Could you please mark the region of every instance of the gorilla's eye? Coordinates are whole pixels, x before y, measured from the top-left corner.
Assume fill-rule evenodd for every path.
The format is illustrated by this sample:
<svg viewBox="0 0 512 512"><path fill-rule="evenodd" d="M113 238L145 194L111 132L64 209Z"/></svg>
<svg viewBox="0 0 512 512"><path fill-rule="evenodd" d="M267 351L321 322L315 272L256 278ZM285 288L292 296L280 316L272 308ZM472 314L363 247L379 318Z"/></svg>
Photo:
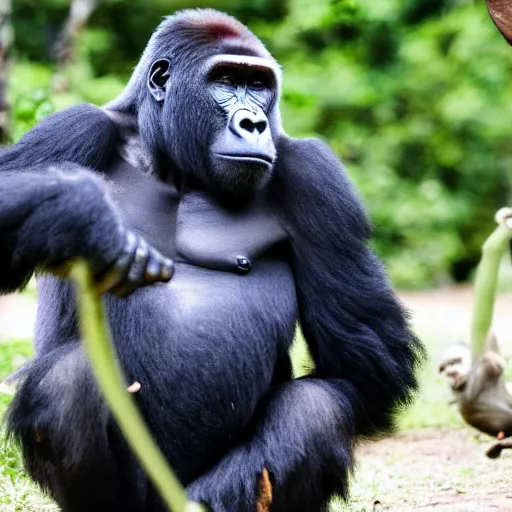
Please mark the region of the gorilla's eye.
<svg viewBox="0 0 512 512"><path fill-rule="evenodd" d="M253 80L249 85L250 88L256 90L261 90L265 88L267 86L260 80Z"/></svg>
<svg viewBox="0 0 512 512"><path fill-rule="evenodd" d="M219 77L216 81L219 83L224 84L222 85L234 86L236 85L236 81L234 77L231 75L227 75L227 74Z"/></svg>
<svg viewBox="0 0 512 512"><path fill-rule="evenodd" d="M270 79L266 74L261 72L256 72L250 79L248 84L249 88L256 91L260 91L264 89L268 89L271 87L270 84L271 83Z"/></svg>

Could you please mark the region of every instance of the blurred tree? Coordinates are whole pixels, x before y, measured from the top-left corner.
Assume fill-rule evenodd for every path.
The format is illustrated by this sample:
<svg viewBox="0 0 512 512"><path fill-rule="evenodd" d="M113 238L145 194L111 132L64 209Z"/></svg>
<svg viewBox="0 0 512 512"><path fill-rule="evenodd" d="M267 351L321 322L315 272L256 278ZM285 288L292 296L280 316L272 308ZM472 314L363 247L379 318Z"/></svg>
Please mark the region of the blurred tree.
<svg viewBox="0 0 512 512"><path fill-rule="evenodd" d="M7 97L7 88L10 51L13 39L13 33L11 23L11 19L12 9L11 0L0 0L0 142L5 142L9 140L9 105Z"/></svg>
<svg viewBox="0 0 512 512"><path fill-rule="evenodd" d="M76 57L76 46L77 38L83 30L93 11L96 5L96 0L71 0L69 15L61 35L57 42L56 49L58 70L62 72L66 66L72 63ZM67 89L67 84L65 80L61 80L58 89L63 90Z"/></svg>
<svg viewBox="0 0 512 512"><path fill-rule="evenodd" d="M13 21L17 33L31 36L17 38L16 47L19 64L12 76L10 88L15 111L15 137L49 110L84 101L100 104L109 100L120 91L136 63L152 30L162 17L176 8L209 6L229 12L248 24L264 41L284 68L283 119L287 131L294 136L318 136L326 139L345 162L369 206L376 228L376 249L386 260L391 277L398 286L418 287L468 278L478 261L481 242L492 228L494 210L510 201L512 157L511 131L512 97L509 91L512 68L512 52L491 22L484 1L474 0L315 0L210 0L129 0L101 0L76 45L76 60L69 75L70 92L57 96L48 92L41 65L51 62L51 52L69 8L69 0L15 0Z"/></svg>
<svg viewBox="0 0 512 512"><path fill-rule="evenodd" d="M493 212L510 200L512 152L510 119L512 100L509 90L512 54L493 26L486 11L485 3L468 0L402 1L374 2L370 0L319 0L315 3L291 0L289 14L280 24L256 26L257 31L264 34L285 70L283 121L288 131L295 135L316 135L327 139L343 159L367 201L376 227L376 248L385 259L394 282L400 286L417 287L469 278L478 260L480 244L492 227Z"/></svg>

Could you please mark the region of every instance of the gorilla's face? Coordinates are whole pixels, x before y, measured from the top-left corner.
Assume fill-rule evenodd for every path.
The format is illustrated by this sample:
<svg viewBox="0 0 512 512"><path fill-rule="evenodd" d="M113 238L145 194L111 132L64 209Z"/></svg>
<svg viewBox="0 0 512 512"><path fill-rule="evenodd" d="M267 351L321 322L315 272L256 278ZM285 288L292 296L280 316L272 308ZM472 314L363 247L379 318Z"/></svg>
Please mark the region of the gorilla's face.
<svg viewBox="0 0 512 512"><path fill-rule="evenodd" d="M168 61L154 62L148 82L149 91L157 101L165 102L162 112L163 127L172 157L183 173L198 177L216 192L233 196L243 197L264 187L271 177L276 157L274 139L280 128L276 125L279 118L277 109L278 91L277 69L266 58L232 55L219 55L209 59L196 76L191 76L185 83L173 80Z"/></svg>
<svg viewBox="0 0 512 512"><path fill-rule="evenodd" d="M210 163L213 176L223 189L236 193L261 189L270 180L276 156L276 151L268 114L274 105L277 94L275 74L264 59L244 57L221 56L213 60L207 74L207 88L217 108L218 114L223 121L213 139L210 148Z"/></svg>

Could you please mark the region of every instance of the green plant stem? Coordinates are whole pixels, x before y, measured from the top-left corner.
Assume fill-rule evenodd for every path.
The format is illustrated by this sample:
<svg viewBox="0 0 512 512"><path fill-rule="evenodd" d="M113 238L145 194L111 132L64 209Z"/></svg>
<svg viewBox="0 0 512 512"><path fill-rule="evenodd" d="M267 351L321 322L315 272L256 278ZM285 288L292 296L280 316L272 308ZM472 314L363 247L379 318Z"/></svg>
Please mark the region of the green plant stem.
<svg viewBox="0 0 512 512"><path fill-rule="evenodd" d="M492 234L487 239L483 245L482 250L482 257L477 269L474 287L474 301L472 317L471 334L471 346L473 359L478 358L485 350L485 344L492 321L500 262L508 246L509 241L512 237L512 232L507 229L503 226L498 226Z"/></svg>
<svg viewBox="0 0 512 512"><path fill-rule="evenodd" d="M199 505L189 501L183 488L162 455L144 423L130 394L127 390L120 365L114 351L101 298L94 292L93 281L88 265L83 260L74 264L71 275L78 285L79 291L79 300L80 324L85 347L96 379L115 418L125 437L169 509L173 512L200 512L204 509Z"/></svg>

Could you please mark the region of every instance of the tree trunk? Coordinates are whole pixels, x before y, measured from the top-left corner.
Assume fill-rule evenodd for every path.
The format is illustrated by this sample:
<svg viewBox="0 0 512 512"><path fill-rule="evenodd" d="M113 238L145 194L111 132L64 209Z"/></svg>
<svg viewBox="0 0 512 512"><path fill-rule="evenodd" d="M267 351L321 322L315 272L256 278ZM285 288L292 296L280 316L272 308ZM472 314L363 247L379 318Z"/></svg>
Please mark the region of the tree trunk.
<svg viewBox="0 0 512 512"><path fill-rule="evenodd" d="M9 139L9 111L10 109L7 98L7 89L9 65L9 59L10 51L13 39L13 34L11 22L12 6L11 0L0 0L0 143L6 143Z"/></svg>
<svg viewBox="0 0 512 512"><path fill-rule="evenodd" d="M62 77L62 72L67 66L75 61L76 55L76 42L79 35L82 31L90 17L96 6L96 0L71 0L69 15L56 47L56 52L58 71L58 78L56 88L60 91L67 90L67 81Z"/></svg>

